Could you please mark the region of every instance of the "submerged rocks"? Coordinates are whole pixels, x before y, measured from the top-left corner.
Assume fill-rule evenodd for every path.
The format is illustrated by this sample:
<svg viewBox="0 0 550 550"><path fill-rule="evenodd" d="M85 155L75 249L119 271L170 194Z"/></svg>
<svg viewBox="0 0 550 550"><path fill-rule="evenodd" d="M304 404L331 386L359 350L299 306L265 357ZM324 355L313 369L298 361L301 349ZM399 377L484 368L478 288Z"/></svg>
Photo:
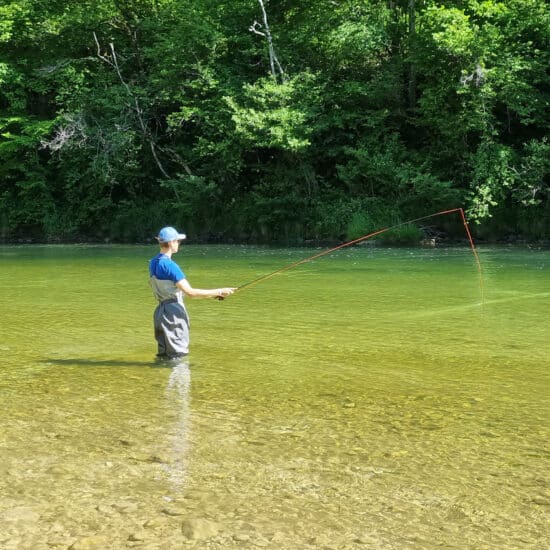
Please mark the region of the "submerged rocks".
<svg viewBox="0 0 550 550"><path fill-rule="evenodd" d="M133 542L140 542L145 540L150 536L148 532L142 529L131 533L128 537L128 541Z"/></svg>
<svg viewBox="0 0 550 550"><path fill-rule="evenodd" d="M96 506L96 510L101 514L107 516L112 516L114 512L114 509L110 506L102 504Z"/></svg>
<svg viewBox="0 0 550 550"><path fill-rule="evenodd" d="M7 510L1 515L1 519L5 521L12 522L37 522L40 518L40 514L35 511L31 507L21 506L16 506L18 507L11 508Z"/></svg>
<svg viewBox="0 0 550 550"><path fill-rule="evenodd" d="M145 529L153 530L160 529L166 526L169 521L167 517L163 516L157 516L147 520L142 524Z"/></svg>
<svg viewBox="0 0 550 550"><path fill-rule="evenodd" d="M112 516L116 513L123 515L134 514L139 508L139 503L132 501L120 501L110 504L98 504L95 508L99 513L105 516Z"/></svg>
<svg viewBox="0 0 550 550"><path fill-rule="evenodd" d="M168 516L183 516L185 513L185 509L176 505L168 505L164 507L163 507L161 511L164 514Z"/></svg>
<svg viewBox="0 0 550 550"><path fill-rule="evenodd" d="M109 547L109 540L106 536L100 535L95 535L91 536L84 537L78 540L69 547L69 550L103 550Z"/></svg>
<svg viewBox="0 0 550 550"><path fill-rule="evenodd" d="M138 502L128 501L120 501L111 505L115 510L121 514L133 514L138 510L139 506Z"/></svg>
<svg viewBox="0 0 550 550"><path fill-rule="evenodd" d="M182 534L189 540L204 540L216 536L221 530L221 526L215 522L204 518L197 518L193 519L187 519L182 522L181 529Z"/></svg>
<svg viewBox="0 0 550 550"><path fill-rule="evenodd" d="M540 495L538 495L533 498L532 498L531 502L537 505L542 506L550 506L550 496Z"/></svg>

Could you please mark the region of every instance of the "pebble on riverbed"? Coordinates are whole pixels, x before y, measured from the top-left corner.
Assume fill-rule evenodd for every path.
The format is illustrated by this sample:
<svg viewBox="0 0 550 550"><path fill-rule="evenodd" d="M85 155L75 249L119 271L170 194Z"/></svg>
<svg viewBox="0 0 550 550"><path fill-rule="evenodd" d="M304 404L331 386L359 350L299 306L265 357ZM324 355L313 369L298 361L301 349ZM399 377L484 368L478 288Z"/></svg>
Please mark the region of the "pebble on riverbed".
<svg viewBox="0 0 550 550"><path fill-rule="evenodd" d="M142 524L144 528L153 530L155 529L159 529L167 525L169 521L167 517L163 516L157 516L159 517L154 517L147 520Z"/></svg>
<svg viewBox="0 0 550 550"><path fill-rule="evenodd" d="M94 535L79 539L73 544L69 548L69 550L103 550L109 547L109 542L108 538L102 535Z"/></svg>
<svg viewBox="0 0 550 550"><path fill-rule="evenodd" d="M25 522L29 522L36 523L40 518L40 514L34 511L32 508L24 506L20 506L11 508L2 513L0 519L11 522L20 521Z"/></svg>
<svg viewBox="0 0 550 550"><path fill-rule="evenodd" d="M144 530L140 530L133 533L128 536L128 541L133 542L139 542L143 541L149 536L150 536L148 532Z"/></svg>
<svg viewBox="0 0 550 550"><path fill-rule="evenodd" d="M162 508L161 512L166 515L169 516L181 516L185 515L185 511L183 508L175 506L166 506Z"/></svg>
<svg viewBox="0 0 550 550"><path fill-rule="evenodd" d="M210 520L203 518L198 518L194 519L187 519L182 522L181 529L182 533L187 539L194 540L204 540L215 536L219 533L221 529L220 525Z"/></svg>

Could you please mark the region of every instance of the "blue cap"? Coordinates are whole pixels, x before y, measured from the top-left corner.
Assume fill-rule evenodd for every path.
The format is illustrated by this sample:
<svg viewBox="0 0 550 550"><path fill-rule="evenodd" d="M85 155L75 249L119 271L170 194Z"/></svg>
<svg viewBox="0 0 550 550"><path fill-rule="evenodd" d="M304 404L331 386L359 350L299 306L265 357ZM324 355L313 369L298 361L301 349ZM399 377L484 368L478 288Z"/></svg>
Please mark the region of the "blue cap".
<svg viewBox="0 0 550 550"><path fill-rule="evenodd" d="M165 227L161 229L158 235L157 239L160 243L164 243L176 240L182 240L186 239L186 234L180 234L174 227Z"/></svg>

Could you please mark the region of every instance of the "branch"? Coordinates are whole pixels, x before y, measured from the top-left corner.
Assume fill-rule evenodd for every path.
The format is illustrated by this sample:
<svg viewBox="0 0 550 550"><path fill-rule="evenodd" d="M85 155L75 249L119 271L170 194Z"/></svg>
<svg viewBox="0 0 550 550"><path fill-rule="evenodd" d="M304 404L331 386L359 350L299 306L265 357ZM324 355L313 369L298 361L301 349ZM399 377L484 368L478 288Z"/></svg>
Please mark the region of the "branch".
<svg viewBox="0 0 550 550"><path fill-rule="evenodd" d="M181 165L189 176L192 176L193 174L189 166L174 149L168 147L165 147L161 148L162 151L170 153L173 157L175 161L176 162Z"/></svg>
<svg viewBox="0 0 550 550"><path fill-rule="evenodd" d="M132 91L130 87L124 78L121 72L113 43L109 44L111 52L111 56L110 58L102 54L99 41L95 32L93 34L97 47L97 54L100 59L115 69L120 81L125 88L128 94L134 103L134 107L141 129L143 136L150 146L151 152L157 166L165 178L169 179L170 177L164 168L156 152L156 146L144 119L142 110L137 96Z"/></svg>
<svg viewBox="0 0 550 550"><path fill-rule="evenodd" d="M254 21L253 26L252 24L249 28L250 31L263 37L267 36L265 35L266 34L258 30L258 27L262 28L261 27L262 25L256 21Z"/></svg>
<svg viewBox="0 0 550 550"><path fill-rule="evenodd" d="M256 21L254 23L249 29L252 32L266 38L268 43L268 47L271 71L273 78L277 81L277 75L276 66L283 83L286 79L286 75L276 55L271 34L268 23L267 14L263 0L258 0L262 11L263 21L263 26ZM265 33L258 30L258 27L265 29Z"/></svg>

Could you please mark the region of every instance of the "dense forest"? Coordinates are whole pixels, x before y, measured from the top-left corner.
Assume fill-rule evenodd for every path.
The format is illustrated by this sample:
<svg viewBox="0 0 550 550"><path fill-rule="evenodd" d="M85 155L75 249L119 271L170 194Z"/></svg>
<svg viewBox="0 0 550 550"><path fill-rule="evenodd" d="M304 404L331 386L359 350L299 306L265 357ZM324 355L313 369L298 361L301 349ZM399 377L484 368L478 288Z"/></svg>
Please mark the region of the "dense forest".
<svg viewBox="0 0 550 550"><path fill-rule="evenodd" d="M0 5L0 239L6 242L30 239L46 242L87 240L133 242L148 240L163 225L172 224L203 242L301 242L353 238L373 230L444 209L463 206L479 240L523 239L535 242L550 240L550 7L539 0L4 0ZM404 226L393 239L404 242L418 240L422 233L451 235L458 229L441 218L422 228Z"/></svg>

